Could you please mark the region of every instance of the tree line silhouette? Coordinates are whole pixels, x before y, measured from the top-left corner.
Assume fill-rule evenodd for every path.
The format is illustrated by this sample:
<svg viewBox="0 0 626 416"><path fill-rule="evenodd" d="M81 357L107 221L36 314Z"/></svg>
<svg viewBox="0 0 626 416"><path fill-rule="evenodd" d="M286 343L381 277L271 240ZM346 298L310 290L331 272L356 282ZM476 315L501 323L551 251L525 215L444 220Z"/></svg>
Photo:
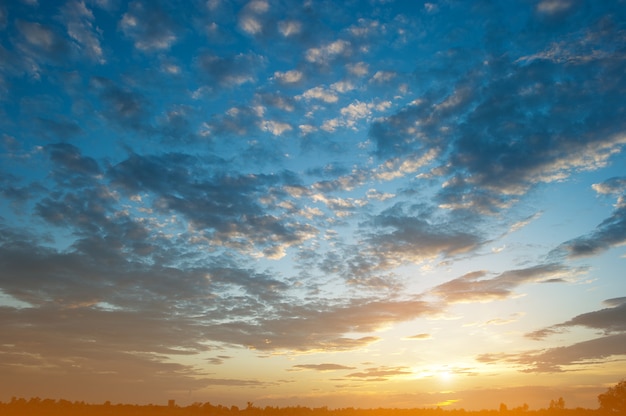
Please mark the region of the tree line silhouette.
<svg viewBox="0 0 626 416"><path fill-rule="evenodd" d="M0 402L0 415L5 416L163 416L484 416L514 416L518 415L529 416L585 416L626 415L626 378L598 396L599 408L595 409L577 408L573 409L567 408L563 399L551 400L547 408L531 410L525 405L510 409L503 402L498 409L488 410L476 410L429 408L401 409L395 408L360 409L351 407L335 409L330 409L326 407L314 408L300 406L282 407L256 407L252 402L248 402L247 407L242 409L236 406L213 405L209 402L202 403L198 402L185 406L178 406L172 399L165 405L151 405L112 404L108 401L102 404L88 404L84 402L35 398L27 399L14 397L10 402Z"/></svg>

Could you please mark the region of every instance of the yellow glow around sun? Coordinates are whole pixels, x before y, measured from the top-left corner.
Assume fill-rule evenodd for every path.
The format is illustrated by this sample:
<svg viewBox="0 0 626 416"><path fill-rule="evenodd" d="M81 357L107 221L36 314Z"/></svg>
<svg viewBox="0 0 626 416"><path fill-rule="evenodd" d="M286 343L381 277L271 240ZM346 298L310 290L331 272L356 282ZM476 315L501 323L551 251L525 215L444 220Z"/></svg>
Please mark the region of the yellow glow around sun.
<svg viewBox="0 0 626 416"><path fill-rule="evenodd" d="M443 382L447 382L451 381L454 377L454 371L447 365L443 365L439 366L433 366L426 368L413 368L413 378L436 378Z"/></svg>
<svg viewBox="0 0 626 416"><path fill-rule="evenodd" d="M437 375L441 381L449 381L452 379L453 375L453 374L449 369L444 367L440 370L439 371Z"/></svg>

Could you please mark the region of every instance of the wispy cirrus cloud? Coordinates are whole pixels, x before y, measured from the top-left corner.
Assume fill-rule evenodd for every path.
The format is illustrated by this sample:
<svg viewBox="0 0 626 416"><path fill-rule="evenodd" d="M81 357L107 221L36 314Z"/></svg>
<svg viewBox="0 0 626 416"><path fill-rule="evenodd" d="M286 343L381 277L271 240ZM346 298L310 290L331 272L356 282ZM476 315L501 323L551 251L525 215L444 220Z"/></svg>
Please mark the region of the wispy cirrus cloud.
<svg viewBox="0 0 626 416"><path fill-rule="evenodd" d="M339 364L327 363L321 364L301 364L293 366L294 370L312 370L324 372L325 371L350 370L352 370L356 367L352 367Z"/></svg>

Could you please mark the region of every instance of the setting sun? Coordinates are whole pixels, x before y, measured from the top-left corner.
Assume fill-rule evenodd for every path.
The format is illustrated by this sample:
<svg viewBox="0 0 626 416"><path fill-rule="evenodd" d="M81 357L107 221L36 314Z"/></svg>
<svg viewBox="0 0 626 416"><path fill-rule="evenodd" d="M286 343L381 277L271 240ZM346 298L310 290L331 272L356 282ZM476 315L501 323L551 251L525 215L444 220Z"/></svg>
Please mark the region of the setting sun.
<svg viewBox="0 0 626 416"><path fill-rule="evenodd" d="M444 369L439 370L437 374L440 380L444 381L445 382L450 381L453 377L453 373L447 369L443 368Z"/></svg>

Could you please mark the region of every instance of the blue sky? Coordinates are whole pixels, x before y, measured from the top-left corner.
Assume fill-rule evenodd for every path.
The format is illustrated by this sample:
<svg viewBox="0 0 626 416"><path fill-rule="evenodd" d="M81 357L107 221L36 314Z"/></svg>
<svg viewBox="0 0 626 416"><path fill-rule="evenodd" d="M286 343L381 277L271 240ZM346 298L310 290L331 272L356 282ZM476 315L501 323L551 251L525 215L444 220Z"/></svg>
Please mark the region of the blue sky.
<svg viewBox="0 0 626 416"><path fill-rule="evenodd" d="M596 395L622 378L626 369L626 288L624 277L626 230L626 109L626 6L623 1L546 0L510 1L226 1L0 1L0 318L3 328L0 356L2 399L37 396L101 402L164 403L166 399L232 404L379 407L497 408L501 402L542 408L561 395L570 406L597 407Z"/></svg>

